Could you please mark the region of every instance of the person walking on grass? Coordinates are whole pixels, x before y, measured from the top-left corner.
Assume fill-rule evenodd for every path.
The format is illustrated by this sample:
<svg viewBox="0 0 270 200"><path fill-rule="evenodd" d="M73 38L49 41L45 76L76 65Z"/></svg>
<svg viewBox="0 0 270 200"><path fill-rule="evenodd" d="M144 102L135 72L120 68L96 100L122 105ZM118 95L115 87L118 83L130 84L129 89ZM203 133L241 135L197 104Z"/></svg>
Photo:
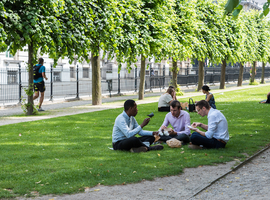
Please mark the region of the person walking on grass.
<svg viewBox="0 0 270 200"><path fill-rule="evenodd" d="M211 108L208 102L204 100L200 100L202 101L197 102L196 107L198 114L202 116L202 117L207 116L208 120L208 125L201 123L197 122L193 122L190 128L192 130L196 132L193 132L190 138L191 143L188 147L192 149L197 149L206 148L225 148L226 145L229 140L228 124L226 119L225 117L219 110ZM207 131L205 132L201 131L196 127L200 127L205 130Z"/></svg>
<svg viewBox="0 0 270 200"><path fill-rule="evenodd" d="M34 93L33 100L37 99L39 96L39 91L40 93L39 103L39 107L38 111L44 111L41 107L44 99L45 87L44 79L49 79L46 76L45 72L46 70L44 65L44 60L43 58L39 58L39 63L33 67L34 75L34 81L33 79L34 85Z"/></svg>
<svg viewBox="0 0 270 200"><path fill-rule="evenodd" d="M135 153L144 152L152 150L163 150L163 145L149 146L155 141L155 135L157 136L159 132L157 131L155 132L142 130L148 124L151 118L145 118L141 125L138 124L135 118L138 112L137 105L134 100L126 100L124 104L124 111L116 118L113 129L112 136L112 142L114 150L119 150L130 151ZM135 135L139 135L142 137L135 137Z"/></svg>

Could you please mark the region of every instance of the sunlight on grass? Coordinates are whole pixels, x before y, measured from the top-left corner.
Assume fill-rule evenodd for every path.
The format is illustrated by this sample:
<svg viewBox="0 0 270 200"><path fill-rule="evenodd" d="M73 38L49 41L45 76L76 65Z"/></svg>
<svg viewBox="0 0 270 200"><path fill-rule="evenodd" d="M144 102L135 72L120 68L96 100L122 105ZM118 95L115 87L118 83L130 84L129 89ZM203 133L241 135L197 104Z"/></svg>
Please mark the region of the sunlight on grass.
<svg viewBox="0 0 270 200"><path fill-rule="evenodd" d="M243 89L238 91L222 92L215 94L217 109L221 110L228 120L230 139L225 149L215 149L198 151L188 149L186 145L181 148L173 149L164 144L164 150L135 154L128 152L110 150L108 147L112 147L112 130L115 118L122 112L124 108L118 108L94 112L23 123L1 126L0 149L0 165L2 172L0 176L0 198L13 198L17 195L22 196L26 194L31 197L31 191L37 191L41 194L69 194L84 191L84 187L92 187L99 184L104 185L109 185L138 182L144 179L151 180L156 177L175 175L182 173L184 168L191 167L197 167L201 165L211 165L231 161L236 158L241 160L245 159L247 155L251 155L270 143L269 130L270 118L267 112L270 105L257 103L266 98L269 87L265 86L259 88ZM157 131L162 124L166 113L157 112L157 102L138 105L139 112L136 118L139 125L146 118L149 113L154 112L154 116L144 130ZM207 117L203 118L196 113L190 113L191 122L198 122L207 123ZM194 101L204 99L205 95L200 95L193 97ZM189 97L179 98L180 102L188 102Z"/></svg>

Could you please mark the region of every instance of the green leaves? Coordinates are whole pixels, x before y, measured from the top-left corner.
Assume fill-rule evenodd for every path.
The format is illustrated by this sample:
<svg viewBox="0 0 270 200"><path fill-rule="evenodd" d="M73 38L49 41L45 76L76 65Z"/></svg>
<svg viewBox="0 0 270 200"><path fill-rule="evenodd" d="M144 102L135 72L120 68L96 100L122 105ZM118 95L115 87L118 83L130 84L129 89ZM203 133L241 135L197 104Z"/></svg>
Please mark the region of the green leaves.
<svg viewBox="0 0 270 200"><path fill-rule="evenodd" d="M233 11L232 14L235 20L237 18L243 7L243 6L239 4Z"/></svg>
<svg viewBox="0 0 270 200"><path fill-rule="evenodd" d="M234 9L238 6L239 2L239 0L228 0L225 6L225 9L226 13L232 13Z"/></svg>

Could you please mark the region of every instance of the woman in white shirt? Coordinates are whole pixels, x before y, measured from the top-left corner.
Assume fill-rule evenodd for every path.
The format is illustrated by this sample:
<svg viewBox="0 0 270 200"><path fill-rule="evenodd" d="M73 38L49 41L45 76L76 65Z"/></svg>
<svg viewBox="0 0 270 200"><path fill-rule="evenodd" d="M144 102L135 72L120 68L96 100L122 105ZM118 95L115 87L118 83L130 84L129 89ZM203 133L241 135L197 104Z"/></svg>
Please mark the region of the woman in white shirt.
<svg viewBox="0 0 270 200"><path fill-rule="evenodd" d="M162 94L159 100L158 105L158 111L163 112L170 112L170 103L174 100L176 100L176 94L174 89L170 87L169 87L166 92L167 93Z"/></svg>

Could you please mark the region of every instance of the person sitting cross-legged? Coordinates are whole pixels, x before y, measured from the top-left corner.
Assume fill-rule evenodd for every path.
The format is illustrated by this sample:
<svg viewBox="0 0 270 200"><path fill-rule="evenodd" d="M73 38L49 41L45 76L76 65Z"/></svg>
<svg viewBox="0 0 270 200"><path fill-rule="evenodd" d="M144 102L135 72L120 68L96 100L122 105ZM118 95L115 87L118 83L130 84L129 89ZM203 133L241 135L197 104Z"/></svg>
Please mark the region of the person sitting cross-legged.
<svg viewBox="0 0 270 200"><path fill-rule="evenodd" d="M166 115L163 123L161 127L160 126L160 131L164 132L164 131L170 123L172 127L174 128L168 131L169 135L167 137L166 135L160 136L160 141L164 141L165 142L173 138L177 139L181 141L183 145L188 144L190 140L189 135L190 137L190 130L188 127L190 124L190 116L188 112L181 110L181 105L179 101L175 100L171 102L170 107L170 112Z"/></svg>
<svg viewBox="0 0 270 200"><path fill-rule="evenodd" d="M207 116L208 120L208 125L202 123L196 122L192 123L190 130L196 131L192 133L192 134L190 138L191 143L188 148L195 149L201 149L201 145L205 148L225 148L226 145L229 140L228 124L226 118L219 110L211 108L208 102L204 100L200 100L202 101L197 102L196 107L198 114L202 116L202 117ZM205 132L201 131L196 127L200 127L205 130L207 131Z"/></svg>
<svg viewBox="0 0 270 200"><path fill-rule="evenodd" d="M113 150L121 150L130 151L135 153L144 152L152 150L159 150L163 149L163 145L149 146L154 142L155 138L154 135L158 135L158 131L154 132L141 129L148 124L151 118L146 118L140 126L134 117L136 116L138 112L137 105L134 100L126 100L124 104L124 111L116 118L115 123L113 129L112 136ZM138 133L141 137L135 137Z"/></svg>

